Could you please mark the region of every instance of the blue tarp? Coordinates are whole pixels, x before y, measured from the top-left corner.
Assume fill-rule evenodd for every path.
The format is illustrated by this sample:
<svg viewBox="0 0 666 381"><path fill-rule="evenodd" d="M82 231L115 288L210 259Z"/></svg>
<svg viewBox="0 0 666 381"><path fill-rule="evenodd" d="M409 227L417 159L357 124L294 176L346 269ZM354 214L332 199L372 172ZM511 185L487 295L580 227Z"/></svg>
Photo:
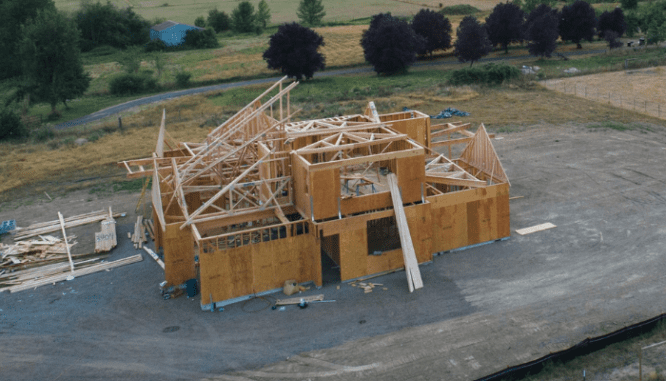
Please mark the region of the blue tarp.
<svg viewBox="0 0 666 381"><path fill-rule="evenodd" d="M10 220L8 221L3 221L0 225L0 234L3 234L15 229L16 228L16 224L15 220Z"/></svg>
<svg viewBox="0 0 666 381"><path fill-rule="evenodd" d="M460 110L450 107L446 109L440 112L439 114L429 116L433 119L439 119L450 118L454 116L465 117L463 116L468 116L471 114ZM408 108L404 106L403 111L413 111Z"/></svg>

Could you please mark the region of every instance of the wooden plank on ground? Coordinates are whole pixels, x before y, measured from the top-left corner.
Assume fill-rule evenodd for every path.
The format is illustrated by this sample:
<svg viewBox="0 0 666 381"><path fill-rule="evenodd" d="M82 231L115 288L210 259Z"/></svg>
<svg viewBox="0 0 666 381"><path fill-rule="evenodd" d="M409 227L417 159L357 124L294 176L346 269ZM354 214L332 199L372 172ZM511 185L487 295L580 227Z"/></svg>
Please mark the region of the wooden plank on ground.
<svg viewBox="0 0 666 381"><path fill-rule="evenodd" d="M97 272L103 271L117 267L141 261L142 259L141 253L137 255L111 262L99 264L76 270L72 272L66 273L44 278L31 282L26 282L20 285L12 287L9 289L12 293L34 288L39 287L43 285L50 284L66 280L68 277L72 276L77 277Z"/></svg>
<svg viewBox="0 0 666 381"><path fill-rule="evenodd" d="M276 300L275 305L288 305L299 304L302 299L305 302L321 301L325 299L323 294L319 294L319 295L303 297L298 297L286 299L280 299Z"/></svg>
<svg viewBox="0 0 666 381"><path fill-rule="evenodd" d="M397 178L394 173L387 174L387 180L393 202L396 222L400 238L408 284L410 292L423 287L423 285L418 264L405 213L397 183Z"/></svg>
<svg viewBox="0 0 666 381"><path fill-rule="evenodd" d="M541 224L526 228L521 229L517 229L516 232L521 235L531 234L532 233L549 229L554 228L557 226L551 223L543 223L545 224Z"/></svg>
<svg viewBox="0 0 666 381"><path fill-rule="evenodd" d="M70 268L73 273L74 270L74 266L70 250L69 249L69 245L67 245L68 240L66 234L65 227L65 223L62 215L59 211L58 213L59 221L61 229L62 229L63 239L65 243L65 246L69 261L70 265Z"/></svg>

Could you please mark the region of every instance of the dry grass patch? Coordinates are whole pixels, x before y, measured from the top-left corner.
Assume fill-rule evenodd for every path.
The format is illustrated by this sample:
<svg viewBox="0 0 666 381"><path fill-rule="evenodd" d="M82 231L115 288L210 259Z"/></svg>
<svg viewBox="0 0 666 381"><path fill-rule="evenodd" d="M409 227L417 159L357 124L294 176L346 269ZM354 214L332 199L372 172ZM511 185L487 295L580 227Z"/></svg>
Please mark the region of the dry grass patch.
<svg viewBox="0 0 666 381"><path fill-rule="evenodd" d="M546 82L547 86L556 91L590 99L598 102L605 103L631 110L647 113L653 116L666 118L666 89L663 85L666 81L666 69L661 67L613 72L550 80Z"/></svg>
<svg viewBox="0 0 666 381"><path fill-rule="evenodd" d="M87 176L107 171L119 161L149 156L154 149L162 110L167 108L167 131L175 141L200 142L211 129L220 124L265 88L265 85L236 91L183 97L146 108L123 118L125 133L113 132L80 147L72 144L74 137L69 136L67 143L60 137L61 147L53 149L53 143L0 144L4 159L0 167L0 192L4 193L13 188ZM440 84L411 91L385 90L370 96L355 97L351 100L338 101L306 97L298 101L293 97L292 108L304 108L301 118L325 117L340 114L362 113L369 100L375 101L380 112L395 112L407 107L433 115L448 107L454 107L471 113L471 117L457 118L475 124L484 123L491 128L501 131L510 131L513 127L541 124L585 123L611 121L622 123L642 122L655 123L654 118L585 99L572 101L572 97L535 86L525 90L516 86L500 88L452 87ZM114 130L114 124L97 126L98 129ZM306 87L298 87L295 94L308 91ZM356 83L360 86L363 78L356 78ZM442 120L433 123L450 121Z"/></svg>

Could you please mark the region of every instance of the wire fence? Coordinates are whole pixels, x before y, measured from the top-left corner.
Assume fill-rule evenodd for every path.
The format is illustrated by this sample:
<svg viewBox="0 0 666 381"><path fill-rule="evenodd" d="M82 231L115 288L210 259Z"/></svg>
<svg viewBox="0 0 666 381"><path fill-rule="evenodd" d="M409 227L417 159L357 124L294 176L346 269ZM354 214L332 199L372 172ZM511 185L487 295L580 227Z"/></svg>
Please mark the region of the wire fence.
<svg viewBox="0 0 666 381"><path fill-rule="evenodd" d="M547 88L564 93L595 100L595 101L642 113L659 118L666 118L666 104L635 97L620 93L615 93L602 88L579 82L570 83L560 80L548 80L544 82Z"/></svg>

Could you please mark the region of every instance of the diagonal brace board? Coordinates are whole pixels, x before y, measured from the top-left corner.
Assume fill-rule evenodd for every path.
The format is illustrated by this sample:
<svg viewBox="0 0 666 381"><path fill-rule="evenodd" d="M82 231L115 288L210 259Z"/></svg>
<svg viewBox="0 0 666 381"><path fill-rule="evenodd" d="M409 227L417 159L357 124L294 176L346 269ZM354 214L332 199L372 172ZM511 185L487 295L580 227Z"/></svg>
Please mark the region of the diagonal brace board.
<svg viewBox="0 0 666 381"><path fill-rule="evenodd" d="M397 183L397 178L395 174L391 173L386 176L388 182L394 207L395 216L401 243L408 284L410 292L423 287L423 284L413 244L411 238L407 221L403 206L402 199Z"/></svg>

